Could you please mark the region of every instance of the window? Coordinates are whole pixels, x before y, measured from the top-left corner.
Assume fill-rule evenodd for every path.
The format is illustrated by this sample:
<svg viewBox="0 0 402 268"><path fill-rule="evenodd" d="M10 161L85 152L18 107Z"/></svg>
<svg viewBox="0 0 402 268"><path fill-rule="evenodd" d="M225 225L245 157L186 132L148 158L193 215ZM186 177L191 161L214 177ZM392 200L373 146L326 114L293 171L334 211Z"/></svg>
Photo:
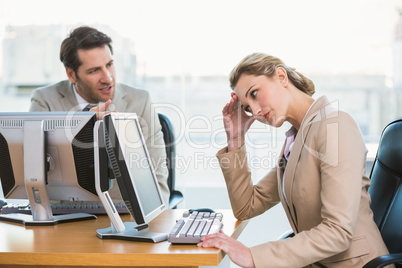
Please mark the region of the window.
<svg viewBox="0 0 402 268"><path fill-rule="evenodd" d="M402 102L402 48L400 15L397 8L402 2L389 0L324 1L316 0L259 1L255 0L243 1L140 1L118 0L113 2L98 0L60 2L49 0L3 0L0 4L0 18L1 60L0 77L1 111L27 111L29 106L29 94L34 88L67 78L58 57L60 44L72 28L84 24L100 29L112 37L115 54L115 63L118 81L149 90L159 110L169 116L173 122L178 139L177 152L177 186L185 188L198 187L225 187L215 156L216 151L226 145L221 115L222 106L229 100L230 90L227 76L231 69L246 55L253 52L264 52L281 58L290 66L296 68L315 82L317 91L316 96L325 95L338 103L340 108L351 113L358 123L370 149L370 157L374 157L376 143L386 123L402 115L402 108L397 104ZM275 163L284 138L285 127L275 129L256 123L249 135L249 142L255 145L250 152L256 156L255 179L259 178Z"/></svg>

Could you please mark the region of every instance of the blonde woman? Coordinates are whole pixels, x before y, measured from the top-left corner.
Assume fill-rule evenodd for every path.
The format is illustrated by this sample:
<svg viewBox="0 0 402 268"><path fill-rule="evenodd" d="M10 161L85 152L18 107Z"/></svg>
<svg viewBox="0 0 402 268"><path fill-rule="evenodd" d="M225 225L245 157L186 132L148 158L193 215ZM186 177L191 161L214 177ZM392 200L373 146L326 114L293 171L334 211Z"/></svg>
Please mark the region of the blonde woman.
<svg viewBox="0 0 402 268"><path fill-rule="evenodd" d="M367 191L371 181L365 176L366 158L367 151L360 129L350 115L333 107L326 97L311 98L315 91L313 82L277 58L266 54L256 53L244 58L230 73L230 83L233 90L230 102L224 106L223 111L228 146L218 152L217 156L221 164L234 214L240 220L249 219L265 212L280 201L296 236L290 238L266 243L249 248L222 232L206 236L198 246L220 248L227 253L233 262L242 267L361 267L373 258L388 252L376 225L370 207L370 197ZM286 138L276 167L271 170L257 183L253 185L249 168L243 164L246 157L245 135L254 120L279 128L286 120L293 126L286 132Z"/></svg>

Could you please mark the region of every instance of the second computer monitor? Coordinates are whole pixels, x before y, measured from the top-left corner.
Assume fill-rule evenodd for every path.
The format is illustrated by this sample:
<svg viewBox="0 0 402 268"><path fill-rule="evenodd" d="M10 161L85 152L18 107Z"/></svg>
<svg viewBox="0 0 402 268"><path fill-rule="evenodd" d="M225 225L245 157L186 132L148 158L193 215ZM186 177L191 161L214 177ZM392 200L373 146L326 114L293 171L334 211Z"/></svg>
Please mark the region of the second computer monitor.
<svg viewBox="0 0 402 268"><path fill-rule="evenodd" d="M166 205L164 202L153 167L140 126L139 120L135 114L125 113L112 113L104 116L105 138L108 155L123 199L130 212L140 229L142 225L146 227L148 223L166 209Z"/></svg>

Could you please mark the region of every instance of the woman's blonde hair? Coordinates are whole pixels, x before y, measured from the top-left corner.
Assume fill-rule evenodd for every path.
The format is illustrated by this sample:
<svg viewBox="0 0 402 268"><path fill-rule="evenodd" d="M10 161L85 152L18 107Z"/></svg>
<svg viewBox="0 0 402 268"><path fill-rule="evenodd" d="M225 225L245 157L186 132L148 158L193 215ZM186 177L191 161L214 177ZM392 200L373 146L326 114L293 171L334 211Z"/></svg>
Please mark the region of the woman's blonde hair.
<svg viewBox="0 0 402 268"><path fill-rule="evenodd" d="M304 92L310 96L314 95L315 89L314 83L309 79L297 71L293 68L289 67L281 60L273 56L262 53L254 53L247 56L243 59L240 62L231 72L229 78L231 87L233 90L242 74L257 75L264 75L268 77L272 77L278 67L282 67L287 73L288 77L290 81L295 87Z"/></svg>

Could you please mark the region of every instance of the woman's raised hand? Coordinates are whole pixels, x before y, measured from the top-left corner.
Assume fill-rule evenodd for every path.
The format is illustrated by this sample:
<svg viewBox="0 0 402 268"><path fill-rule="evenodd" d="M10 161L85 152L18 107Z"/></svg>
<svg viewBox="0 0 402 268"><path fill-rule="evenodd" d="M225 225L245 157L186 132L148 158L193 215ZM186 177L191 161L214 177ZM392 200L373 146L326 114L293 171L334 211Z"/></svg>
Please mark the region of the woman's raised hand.
<svg viewBox="0 0 402 268"><path fill-rule="evenodd" d="M225 129L228 141L228 151L239 149L243 145L245 141L245 134L248 130L255 119L252 117L246 114L244 110L243 111L236 95L232 91L231 96L231 100L224 107L222 111L224 124Z"/></svg>

